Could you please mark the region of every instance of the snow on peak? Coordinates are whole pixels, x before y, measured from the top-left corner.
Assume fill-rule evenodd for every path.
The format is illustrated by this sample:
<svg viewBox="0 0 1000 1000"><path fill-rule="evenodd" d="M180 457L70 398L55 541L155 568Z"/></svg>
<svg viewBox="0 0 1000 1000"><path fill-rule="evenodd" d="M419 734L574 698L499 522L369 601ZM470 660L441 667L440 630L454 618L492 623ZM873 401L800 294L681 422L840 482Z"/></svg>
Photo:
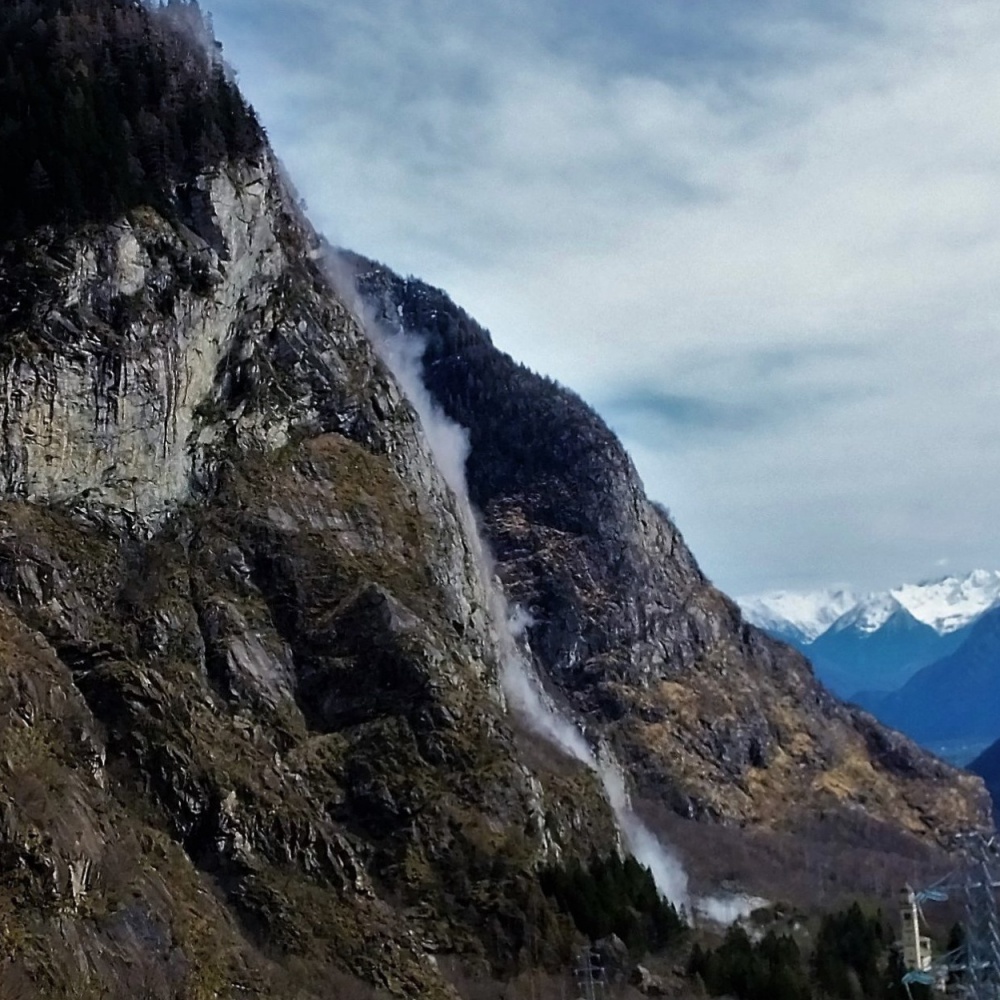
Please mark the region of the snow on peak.
<svg viewBox="0 0 1000 1000"><path fill-rule="evenodd" d="M779 590L738 599L747 620L758 627L787 634L789 628L797 631L805 642L810 643L829 629L842 630L850 627L867 634L878 630L895 614L901 610L943 635L953 632L971 623L991 608L1000 606L1000 571L976 570L964 576L951 576L915 584L903 584L888 591L859 598L846 588L803 592Z"/></svg>
<svg viewBox="0 0 1000 1000"><path fill-rule="evenodd" d="M1000 601L1000 571L976 570L963 577L949 576L939 580L912 585L903 585L892 590L891 594L917 619L932 627L941 634L947 634L967 625Z"/></svg>
<svg viewBox="0 0 1000 1000"><path fill-rule="evenodd" d="M809 643L821 634L847 611L857 604L856 595L844 589L833 589L805 592L778 590L737 599L748 622L761 628L775 630L792 625Z"/></svg>
<svg viewBox="0 0 1000 1000"><path fill-rule="evenodd" d="M831 631L841 631L850 629L863 633L872 633L878 630L894 615L905 608L891 593L875 593L867 596L850 609L833 624Z"/></svg>

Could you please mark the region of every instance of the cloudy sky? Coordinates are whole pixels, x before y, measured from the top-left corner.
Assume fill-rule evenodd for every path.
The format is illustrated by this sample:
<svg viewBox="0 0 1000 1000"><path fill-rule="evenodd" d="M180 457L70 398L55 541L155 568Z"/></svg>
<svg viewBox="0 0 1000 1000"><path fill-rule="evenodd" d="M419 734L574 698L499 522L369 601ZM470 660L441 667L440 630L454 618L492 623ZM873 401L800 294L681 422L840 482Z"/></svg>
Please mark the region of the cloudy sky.
<svg viewBox="0 0 1000 1000"><path fill-rule="evenodd" d="M797 0L279 0L202 0L214 13L217 32L318 225L332 239L442 287L489 328L498 346L583 394L625 439L651 495L668 505L707 573L729 593L843 583L870 589L979 566L1000 568L1000 434L1000 6L981 0Z"/></svg>

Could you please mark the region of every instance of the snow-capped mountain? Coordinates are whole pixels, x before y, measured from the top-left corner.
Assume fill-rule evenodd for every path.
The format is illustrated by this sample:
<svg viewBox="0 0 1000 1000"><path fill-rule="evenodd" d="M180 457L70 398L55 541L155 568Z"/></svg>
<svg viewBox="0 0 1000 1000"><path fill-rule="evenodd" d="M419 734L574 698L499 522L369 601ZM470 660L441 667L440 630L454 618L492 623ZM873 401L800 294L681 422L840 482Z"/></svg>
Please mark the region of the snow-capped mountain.
<svg viewBox="0 0 1000 1000"><path fill-rule="evenodd" d="M941 635L953 632L978 619L984 612L1000 603L1000 571L976 570L965 576L951 576L914 584L903 584L888 591L861 596L846 588L804 591L779 590L738 598L746 620L769 632L795 632L806 643L813 642L842 618L867 632L879 627L901 606L918 621L928 625Z"/></svg>
<svg viewBox="0 0 1000 1000"><path fill-rule="evenodd" d="M1000 602L1000 571L977 570L964 577L949 576L939 580L897 587L889 593L914 616L943 635L952 632L976 620L986 611Z"/></svg>
<svg viewBox="0 0 1000 1000"><path fill-rule="evenodd" d="M906 683L921 668L953 651L965 634L963 629L943 635L917 619L898 601L889 594L871 596L845 614L811 644L806 651L821 679L837 694L852 699L860 691L891 691Z"/></svg>
<svg viewBox="0 0 1000 1000"><path fill-rule="evenodd" d="M846 589L804 592L778 591L739 600L747 620L775 636L795 645L809 656L820 678L837 693L849 698L860 691L891 691L901 686L921 668L953 652L966 639L969 629L984 613L1000 604L1000 571L977 570L963 577L952 576L916 584L904 584L887 591L859 598Z"/></svg>
<svg viewBox="0 0 1000 1000"><path fill-rule="evenodd" d="M847 589L829 589L804 592L781 590L744 598L739 601L746 619L756 626L797 646L808 645L824 632L837 620L858 603L858 597Z"/></svg>
<svg viewBox="0 0 1000 1000"><path fill-rule="evenodd" d="M890 593L869 595L858 602L835 620L823 634L832 635L849 631L864 634L871 634L882 628L895 616L907 615L916 618Z"/></svg>

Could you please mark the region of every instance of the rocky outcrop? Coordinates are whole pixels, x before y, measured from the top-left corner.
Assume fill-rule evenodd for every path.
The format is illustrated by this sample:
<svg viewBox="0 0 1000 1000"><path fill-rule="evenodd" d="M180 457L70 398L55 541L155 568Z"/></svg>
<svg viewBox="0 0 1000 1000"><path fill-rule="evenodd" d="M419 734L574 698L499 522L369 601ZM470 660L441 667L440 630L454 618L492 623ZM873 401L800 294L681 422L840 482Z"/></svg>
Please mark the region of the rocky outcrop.
<svg viewBox="0 0 1000 1000"><path fill-rule="evenodd" d="M657 997L670 996L670 991L662 978L653 974L642 965L636 965L630 976L630 983L642 996Z"/></svg>
<svg viewBox="0 0 1000 1000"><path fill-rule="evenodd" d="M5 492L35 500L102 502L144 519L160 517L190 494L191 484L200 475L219 426L205 420L219 369L224 360L236 381L253 369L253 357L241 357L240 328L246 315L266 308L276 282L289 265L275 227L278 217L268 165L239 164L200 180L190 194L201 206L202 231L174 228L153 212L137 212L115 226L61 238L45 233L8 251L4 263L5 298L9 301L19 288L34 287L37 293L8 319L1 379ZM278 444L287 437L287 420L275 426L254 428L263 440Z"/></svg>

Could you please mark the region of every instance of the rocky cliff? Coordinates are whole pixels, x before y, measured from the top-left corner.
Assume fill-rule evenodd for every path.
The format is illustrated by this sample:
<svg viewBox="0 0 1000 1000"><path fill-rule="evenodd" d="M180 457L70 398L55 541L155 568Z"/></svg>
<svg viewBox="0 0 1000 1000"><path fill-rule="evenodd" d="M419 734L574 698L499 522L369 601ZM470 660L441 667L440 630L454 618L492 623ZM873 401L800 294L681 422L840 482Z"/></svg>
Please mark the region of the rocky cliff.
<svg viewBox="0 0 1000 1000"><path fill-rule="evenodd" d="M0 381L3 493L0 502L0 928L9 980L50 996L324 996L339 969L399 995L452 995L432 956L443 951L472 967L511 969L523 962L528 911L536 915L534 961L568 946L574 929L541 895L532 873L538 864L615 848L616 835L594 779L572 762L522 754L499 695L497 648L483 583L452 494L435 466L414 412L315 263L318 248L264 147L253 157L221 156L195 173L172 178L155 208L143 202L117 215L37 227L0 247ZM79 2L62 12L85 30L119 31L100 6ZM162 22L148 20L132 34L171 40ZM118 19L149 17L132 5Z"/></svg>

